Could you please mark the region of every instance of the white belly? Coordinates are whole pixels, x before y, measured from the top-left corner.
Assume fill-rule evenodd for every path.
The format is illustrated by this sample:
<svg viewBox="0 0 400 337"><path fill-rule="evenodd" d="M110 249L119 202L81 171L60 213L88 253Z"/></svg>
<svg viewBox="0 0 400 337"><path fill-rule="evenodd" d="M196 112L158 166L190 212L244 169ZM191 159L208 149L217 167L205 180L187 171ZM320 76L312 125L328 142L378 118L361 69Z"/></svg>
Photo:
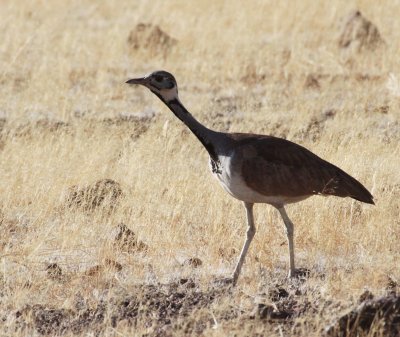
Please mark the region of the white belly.
<svg viewBox="0 0 400 337"><path fill-rule="evenodd" d="M231 156L219 156L220 163L219 172L213 172L213 174L218 180L224 189L232 196L239 200L251 203L265 203L275 205L282 205L303 200L310 196L292 197L287 197L282 195L270 196L261 194L247 186L247 185L241 174L240 170L234 168Z"/></svg>

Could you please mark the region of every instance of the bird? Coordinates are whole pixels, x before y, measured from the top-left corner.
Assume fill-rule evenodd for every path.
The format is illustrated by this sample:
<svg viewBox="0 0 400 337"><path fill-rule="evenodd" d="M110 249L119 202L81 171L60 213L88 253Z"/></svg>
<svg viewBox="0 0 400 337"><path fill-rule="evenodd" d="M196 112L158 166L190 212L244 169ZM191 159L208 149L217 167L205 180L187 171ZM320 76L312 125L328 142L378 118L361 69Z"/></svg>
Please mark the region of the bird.
<svg viewBox="0 0 400 337"><path fill-rule="evenodd" d="M131 85L140 85L146 87L153 93L172 111L174 115L184 123L197 138L208 152L211 172L215 176L226 192L243 203L246 214L247 224L246 237L234 270L231 276L227 278L231 284L236 285L249 248L256 232L253 211L254 204L259 203L269 204L277 209L283 221L287 238L289 255L289 267L288 278L298 277L302 269L296 269L295 264L294 237L294 225L287 214L285 207L288 204L296 203L315 195L345 197L349 197L367 204L374 204L373 196L361 183L338 167L326 161L302 146L288 140L272 136L249 133L229 133L216 131L208 128L199 122L185 107L181 102L178 93L177 81L171 73L160 69L140 78L134 78L125 82Z"/></svg>

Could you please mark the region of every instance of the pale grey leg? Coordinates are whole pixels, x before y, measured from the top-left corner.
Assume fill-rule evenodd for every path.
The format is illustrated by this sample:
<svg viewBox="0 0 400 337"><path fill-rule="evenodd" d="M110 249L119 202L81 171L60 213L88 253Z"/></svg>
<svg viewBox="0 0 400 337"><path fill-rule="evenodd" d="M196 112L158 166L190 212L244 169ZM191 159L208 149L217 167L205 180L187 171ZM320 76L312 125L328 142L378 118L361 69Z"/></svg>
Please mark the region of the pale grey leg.
<svg viewBox="0 0 400 337"><path fill-rule="evenodd" d="M286 229L286 233L288 242L289 250L289 262L290 264L289 277L295 277L295 272L294 251L294 238L293 240L294 232L294 226L287 214L285 209L282 205L281 207L277 207L278 210L283 219Z"/></svg>
<svg viewBox="0 0 400 337"><path fill-rule="evenodd" d="M234 271L232 278L233 285L235 285L239 276L241 269L245 259L247 253L252 240L253 239L256 232L255 225L254 226L253 207L254 203L248 203L244 202L244 207L245 205L247 219L248 227L246 235L246 239L244 244L237 264Z"/></svg>

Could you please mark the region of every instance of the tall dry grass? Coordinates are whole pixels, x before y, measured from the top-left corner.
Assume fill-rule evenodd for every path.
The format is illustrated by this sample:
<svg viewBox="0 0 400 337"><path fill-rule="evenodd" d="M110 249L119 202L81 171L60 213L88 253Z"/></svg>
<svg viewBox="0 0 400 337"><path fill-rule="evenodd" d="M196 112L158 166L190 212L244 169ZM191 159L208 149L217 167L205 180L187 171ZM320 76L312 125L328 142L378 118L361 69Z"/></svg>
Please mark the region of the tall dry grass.
<svg viewBox="0 0 400 337"><path fill-rule="evenodd" d="M87 1L4 1L0 3L0 113L5 122L2 133L0 159L0 201L3 219L0 228L1 314L5 319L1 334L24 335L28 332L15 323L13 312L27 305L40 304L71 309L78 293L89 304L108 297L109 292L144 282L166 282L177 277L196 276L205 284L212 278L230 274L244 239L245 219L243 207L223 191L208 172L206 153L197 141L156 98L144 89L127 87L124 80L157 69L167 69L176 75L182 101L199 120L219 130L272 134L296 141L359 179L375 195L376 207L365 205L349 199L315 197L287 208L294 223L297 264L325 274L325 279L313 281L325 298L349 302L367 288L378 294L383 293L388 277L400 281L399 259L400 255L399 95L400 8L398 2L350 1L320 2L305 0L290 3L278 1L254 1L247 3L220 1ZM288 257L281 220L274 209L265 205L256 205L257 232L238 286L243 294L255 295L264 274L285 274ZM387 45L375 51L362 53L340 51L337 46L340 19L356 7L379 28ZM112 213L100 209L89 213L66 207L65 196L71 186L89 184L106 177L121 183L125 195ZM147 49L133 51L127 41L130 32L141 22L156 24L179 42L166 53L152 53ZM112 243L119 223L125 223L149 248L147 253L127 254L119 252ZM205 335L252 334L254 330L238 322L205 331ZM107 271L95 277L83 276L86 270L107 260L119 261L123 266L122 272ZM46 265L56 262L70 279L61 284L48 277ZM195 270L181 265L189 257L200 257L204 266ZM121 326L107 332L111 335L126 334L132 327ZM306 82L309 75L316 77L320 88L307 87ZM235 303L245 301L236 293ZM310 335L306 328L299 335Z"/></svg>

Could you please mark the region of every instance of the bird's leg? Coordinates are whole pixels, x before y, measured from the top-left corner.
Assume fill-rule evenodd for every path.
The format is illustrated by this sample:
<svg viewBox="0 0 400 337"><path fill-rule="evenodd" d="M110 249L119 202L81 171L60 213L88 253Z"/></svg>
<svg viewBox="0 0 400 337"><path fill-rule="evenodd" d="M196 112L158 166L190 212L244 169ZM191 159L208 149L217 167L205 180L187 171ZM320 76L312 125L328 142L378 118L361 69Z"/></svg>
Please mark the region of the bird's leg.
<svg viewBox="0 0 400 337"><path fill-rule="evenodd" d="M289 252L289 262L290 264L289 277L295 277L296 269L295 271L294 252L294 238L293 240L294 232L294 226L287 214L285 208L282 206L277 208L284 222L286 229L286 233L288 242Z"/></svg>
<svg viewBox="0 0 400 337"><path fill-rule="evenodd" d="M233 285L237 285L236 284L238 278L243 264L250 245L253 238L256 232L256 229L254 224L253 209L253 203L248 203L244 202L244 205L246 210L247 222L248 226L246 234L246 239L241 252L240 255L238 262L233 273L232 280Z"/></svg>

